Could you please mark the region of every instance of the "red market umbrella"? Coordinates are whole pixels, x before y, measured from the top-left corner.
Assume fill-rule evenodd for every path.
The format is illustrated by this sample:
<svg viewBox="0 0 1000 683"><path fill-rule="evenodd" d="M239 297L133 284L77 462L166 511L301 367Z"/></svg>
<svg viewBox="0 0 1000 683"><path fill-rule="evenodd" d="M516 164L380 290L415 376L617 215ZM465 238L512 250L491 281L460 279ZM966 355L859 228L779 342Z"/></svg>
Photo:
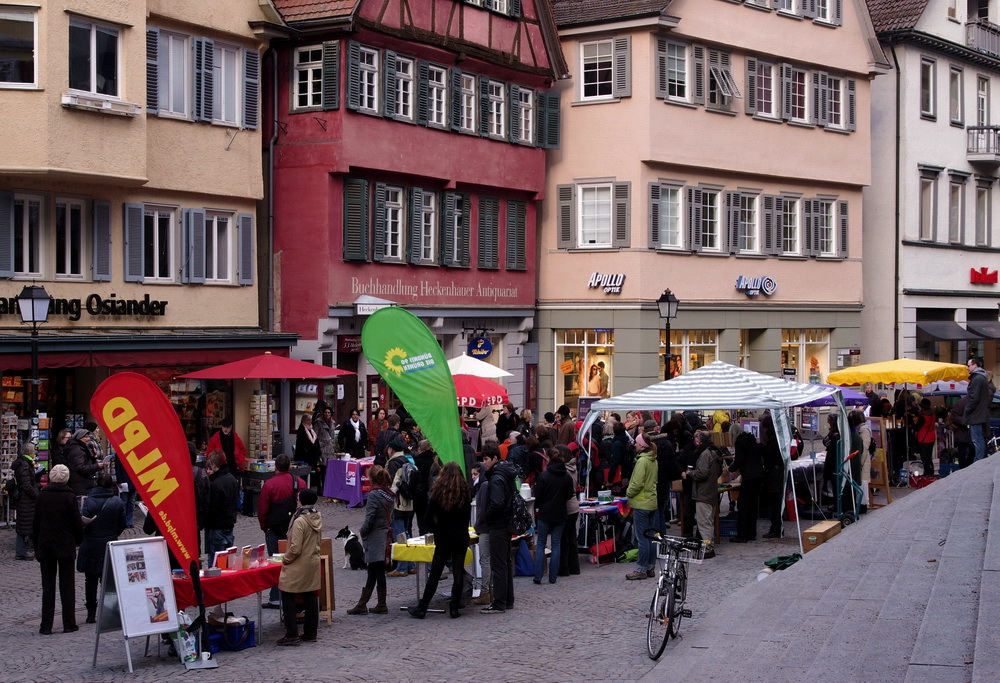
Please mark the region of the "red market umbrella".
<svg viewBox="0 0 1000 683"><path fill-rule="evenodd" d="M477 408L486 405L494 405L503 404L509 401L507 390L500 384L489 379L472 375L456 374L452 376L455 386L459 406L473 407Z"/></svg>
<svg viewBox="0 0 1000 683"><path fill-rule="evenodd" d="M200 370L179 377L186 379L322 379L357 374L352 372L276 355L266 352L264 354Z"/></svg>

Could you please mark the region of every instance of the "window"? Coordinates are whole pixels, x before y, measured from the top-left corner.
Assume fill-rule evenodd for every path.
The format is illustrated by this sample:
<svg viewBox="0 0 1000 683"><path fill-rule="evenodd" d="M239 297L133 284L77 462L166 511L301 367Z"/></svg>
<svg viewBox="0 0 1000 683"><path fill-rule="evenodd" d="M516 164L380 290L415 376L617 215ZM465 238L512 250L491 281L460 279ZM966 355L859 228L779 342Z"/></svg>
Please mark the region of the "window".
<svg viewBox="0 0 1000 683"><path fill-rule="evenodd" d="M32 9L5 6L0 8L0 46L4 46L0 54L0 87L34 87L37 82L37 66L35 56L37 42L36 21L36 11Z"/></svg>
<svg viewBox="0 0 1000 683"><path fill-rule="evenodd" d="M379 112L379 56L378 51L361 47L360 51L359 70L359 86L360 92L359 109L369 112Z"/></svg>
<svg viewBox="0 0 1000 683"><path fill-rule="evenodd" d="M991 220L992 208L992 193L990 185L978 185L976 192L976 223L975 246L990 246L990 241L989 229Z"/></svg>
<svg viewBox="0 0 1000 683"><path fill-rule="evenodd" d="M718 359L718 330L676 330L672 329L670 333L670 340L669 359L660 354L660 376L664 376L665 369L664 361L670 361L670 376L675 377L713 362ZM666 330L660 332L659 347L663 350L665 346Z"/></svg>
<svg viewBox="0 0 1000 683"><path fill-rule="evenodd" d="M815 249L818 255L827 256L836 255L835 206L833 201L825 200L813 200L813 210Z"/></svg>
<svg viewBox="0 0 1000 683"><path fill-rule="evenodd" d="M708 96L707 103L708 107L727 111L732 109L732 98L740 98L741 94L731 73L731 54L714 50L708 50Z"/></svg>
<svg viewBox="0 0 1000 683"><path fill-rule="evenodd" d="M237 48L230 46L215 44L213 59L213 85L212 89L213 121L230 125L238 125L239 77L239 52Z"/></svg>
<svg viewBox="0 0 1000 683"><path fill-rule="evenodd" d="M69 85L70 89L117 98L119 94L119 28L95 23L79 19L71 19L69 29Z"/></svg>
<svg viewBox="0 0 1000 683"><path fill-rule="evenodd" d="M503 84L495 81L489 81L487 86L488 96L488 127L487 131L489 136L497 138L505 138L506 134L506 90Z"/></svg>
<svg viewBox="0 0 1000 683"><path fill-rule="evenodd" d="M161 80L159 96L159 113L187 117L190 111L191 77L192 73L191 58L191 50L188 36L161 31L159 37L162 56L159 62L159 75Z"/></svg>
<svg viewBox="0 0 1000 683"><path fill-rule="evenodd" d="M687 46L675 43L666 43L667 98L684 101L688 101L688 65Z"/></svg>
<svg viewBox="0 0 1000 683"><path fill-rule="evenodd" d="M468 267L470 262L469 253L470 215L470 199L468 194L452 192L446 192L442 195L441 230L441 261L442 265L454 267Z"/></svg>
<svg viewBox="0 0 1000 683"><path fill-rule="evenodd" d="M962 125L964 121L964 106L963 69L960 67L952 66L949 73L949 116L951 123L958 125Z"/></svg>
<svg viewBox="0 0 1000 683"><path fill-rule="evenodd" d="M384 260L401 260L403 243L403 199L404 193L402 187L386 186L385 191L385 197L383 218L384 222Z"/></svg>
<svg viewBox="0 0 1000 683"><path fill-rule="evenodd" d="M586 43L581 44L582 65L581 70L583 77L583 99L608 98L613 97L613 44L611 40Z"/></svg>
<svg viewBox="0 0 1000 683"><path fill-rule="evenodd" d="M936 228L936 199L937 177L921 177L920 184L919 239L929 241L934 239Z"/></svg>
<svg viewBox="0 0 1000 683"><path fill-rule="evenodd" d="M774 86L774 75L775 68L773 64L762 62L758 62L756 72L756 113L761 115L770 117L777 116L777 90Z"/></svg>
<svg viewBox="0 0 1000 683"><path fill-rule="evenodd" d="M416 190L422 194L419 234L419 245L418 262L430 264L436 262L436 244L438 217L437 212L437 195L432 192Z"/></svg>
<svg viewBox="0 0 1000 683"><path fill-rule="evenodd" d="M948 0L947 16L952 19L957 19L957 0Z"/></svg>
<svg viewBox="0 0 1000 683"><path fill-rule="evenodd" d="M795 369L795 374L790 378L796 381L806 383L822 383L830 365L830 331L826 329L782 329L781 364L783 369Z"/></svg>
<svg viewBox="0 0 1000 683"><path fill-rule="evenodd" d="M309 46L311 47L298 48L295 52L294 108L298 109L322 106L323 92L323 49L318 46Z"/></svg>
<svg viewBox="0 0 1000 683"><path fill-rule="evenodd" d="M466 74L462 74L461 79L461 118L460 129L465 132L472 132L476 130L476 111L475 76Z"/></svg>
<svg viewBox="0 0 1000 683"><path fill-rule="evenodd" d="M610 183L599 185L580 185L578 194L580 223L579 246L586 247L605 247L611 245L612 222L612 187Z"/></svg>
<svg viewBox="0 0 1000 683"><path fill-rule="evenodd" d="M808 123L807 71L794 68L788 65L784 65L784 83L786 98L784 105L784 114L786 119L801 123Z"/></svg>
<svg viewBox="0 0 1000 683"><path fill-rule="evenodd" d="M977 79L977 121L976 126L988 126L990 119L990 81L988 77L980 76Z"/></svg>
<svg viewBox="0 0 1000 683"><path fill-rule="evenodd" d="M926 118L934 118L936 114L935 99L936 101L935 65L935 61L926 57L921 59L920 68L920 111L922 116Z"/></svg>
<svg viewBox="0 0 1000 683"><path fill-rule="evenodd" d="M796 0L778 0L777 5L778 10L783 12L790 13L797 13L797 9L798 9Z"/></svg>
<svg viewBox="0 0 1000 683"><path fill-rule="evenodd" d="M498 13L507 14L509 13L509 4L510 0L492 0L492 9Z"/></svg>
<svg viewBox="0 0 1000 683"><path fill-rule="evenodd" d="M82 257L83 253L84 225L84 205L81 200L57 198L55 204L55 269L57 278L83 278Z"/></svg>
<svg viewBox="0 0 1000 683"><path fill-rule="evenodd" d="M821 21L829 23L833 23L834 0L815 0L815 19Z"/></svg>
<svg viewBox="0 0 1000 683"><path fill-rule="evenodd" d="M702 201L701 208L701 248L706 251L719 251L721 247L721 221L720 192L712 190L703 190L701 194Z"/></svg>
<svg viewBox="0 0 1000 683"><path fill-rule="evenodd" d="M447 119L446 107L448 99L447 92L447 71L441 67L431 66L428 69L428 124L434 126L445 127Z"/></svg>
<svg viewBox="0 0 1000 683"><path fill-rule="evenodd" d="M843 79L833 76L828 76L827 80L826 99L826 125L833 128L843 128L845 125Z"/></svg>
<svg viewBox="0 0 1000 683"><path fill-rule="evenodd" d="M519 130L518 141L527 144L533 144L535 140L535 94L533 90L522 88L518 88L517 95L519 102Z"/></svg>
<svg viewBox="0 0 1000 683"><path fill-rule="evenodd" d="M799 228L799 199L781 197L779 201L781 225L780 242L780 253L788 255L800 253Z"/></svg>
<svg viewBox="0 0 1000 683"><path fill-rule="evenodd" d="M744 192L739 194L739 241L738 248L739 252L752 253L758 253L759 247L758 196Z"/></svg>
<svg viewBox="0 0 1000 683"><path fill-rule="evenodd" d="M604 329L556 329L554 333L555 350L553 367L557 368L567 363L572 367L568 373L556 372L555 383L555 401L577 409L580 396L601 395L602 387L607 395L611 395L614 372L614 330ZM591 379L591 367L603 367L608 377L606 381L597 374Z"/></svg>
<svg viewBox="0 0 1000 683"><path fill-rule="evenodd" d="M42 273L41 253L42 231L42 198L37 196L15 195L13 202L13 260L15 276L40 277Z"/></svg>
<svg viewBox="0 0 1000 683"><path fill-rule="evenodd" d="M962 235L964 220L965 186L964 179L962 180L952 180L949 186L949 242L953 244L961 244L963 240Z"/></svg>
<svg viewBox="0 0 1000 683"><path fill-rule="evenodd" d="M650 200L656 204L653 208L658 210L658 225L653 225L655 235L658 229L658 239L654 240L654 246L675 249L684 248L681 215L681 187L669 185L654 185L658 194L658 198L654 195ZM657 216L653 215L654 221Z"/></svg>
<svg viewBox="0 0 1000 683"><path fill-rule="evenodd" d="M232 215L226 213L206 212L205 221L205 280L211 282L229 282L231 278L230 270L231 238Z"/></svg>
<svg viewBox="0 0 1000 683"><path fill-rule="evenodd" d="M414 65L413 60L396 57L395 86L396 93L394 114L397 119L413 121L413 71Z"/></svg>
<svg viewBox="0 0 1000 683"><path fill-rule="evenodd" d="M172 281L173 265L173 237L174 211L171 209L146 206L143 213L142 249L143 259L143 277L146 281L153 280Z"/></svg>

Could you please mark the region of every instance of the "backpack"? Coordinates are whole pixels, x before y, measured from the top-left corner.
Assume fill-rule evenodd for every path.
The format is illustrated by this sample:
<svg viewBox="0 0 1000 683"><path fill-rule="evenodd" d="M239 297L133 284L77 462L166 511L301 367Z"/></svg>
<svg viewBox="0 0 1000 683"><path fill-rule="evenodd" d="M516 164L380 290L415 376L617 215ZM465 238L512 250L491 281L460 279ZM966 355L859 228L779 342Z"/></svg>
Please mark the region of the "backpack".
<svg viewBox="0 0 1000 683"><path fill-rule="evenodd" d="M421 493L421 489L419 472L415 466L410 460L410 456L406 456L406 461L400 468L396 476L396 491L402 497L412 501Z"/></svg>
<svg viewBox="0 0 1000 683"><path fill-rule="evenodd" d="M11 477L4 482L3 486L5 492L11 501L15 503L19 500L21 493L16 477Z"/></svg>
<svg viewBox="0 0 1000 683"><path fill-rule="evenodd" d="M532 525L533 521L532 517L527 508L525 501L521 495L515 493L512 498L511 515L508 526L508 530L511 535L522 535L528 532Z"/></svg>
<svg viewBox="0 0 1000 683"><path fill-rule="evenodd" d="M298 482L298 478L292 475L292 495L282 500L273 502L268 510L267 517L269 529L275 533L279 538L286 538L290 521L292 516L297 508Z"/></svg>

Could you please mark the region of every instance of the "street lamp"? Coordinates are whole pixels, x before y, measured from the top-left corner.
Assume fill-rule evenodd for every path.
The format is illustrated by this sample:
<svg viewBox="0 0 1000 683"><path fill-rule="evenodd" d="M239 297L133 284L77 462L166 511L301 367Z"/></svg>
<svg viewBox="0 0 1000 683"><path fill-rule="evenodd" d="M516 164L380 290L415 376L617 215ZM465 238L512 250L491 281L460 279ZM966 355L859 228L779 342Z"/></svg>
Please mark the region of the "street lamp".
<svg viewBox="0 0 1000 683"><path fill-rule="evenodd" d="M23 323L32 323L31 340L32 377L30 381L31 389L29 407L30 411L29 417L37 414L38 391L39 378L38 373L38 325L47 321L50 301L50 297L44 287L32 285L24 287L18 297L19 312Z"/></svg>
<svg viewBox="0 0 1000 683"><path fill-rule="evenodd" d="M657 301L659 315L665 322L666 335L665 344L665 380L671 379L671 363L672 357L670 341L670 332L671 320L676 317L679 301L673 293L667 288L662 294Z"/></svg>

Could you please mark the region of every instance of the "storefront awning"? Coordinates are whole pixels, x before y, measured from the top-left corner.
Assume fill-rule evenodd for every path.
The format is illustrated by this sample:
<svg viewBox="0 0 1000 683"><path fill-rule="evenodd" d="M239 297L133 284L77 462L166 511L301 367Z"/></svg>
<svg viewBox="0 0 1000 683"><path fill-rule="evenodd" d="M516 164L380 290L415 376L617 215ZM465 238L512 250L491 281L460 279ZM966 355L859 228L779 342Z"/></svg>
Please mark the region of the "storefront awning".
<svg viewBox="0 0 1000 683"><path fill-rule="evenodd" d="M954 321L919 321L916 323L917 329L917 337L918 341L956 341L979 340L980 336L967 330Z"/></svg>
<svg viewBox="0 0 1000 683"><path fill-rule="evenodd" d="M1000 322L996 321L970 321L966 323L968 329L983 337L990 339L1000 339Z"/></svg>

